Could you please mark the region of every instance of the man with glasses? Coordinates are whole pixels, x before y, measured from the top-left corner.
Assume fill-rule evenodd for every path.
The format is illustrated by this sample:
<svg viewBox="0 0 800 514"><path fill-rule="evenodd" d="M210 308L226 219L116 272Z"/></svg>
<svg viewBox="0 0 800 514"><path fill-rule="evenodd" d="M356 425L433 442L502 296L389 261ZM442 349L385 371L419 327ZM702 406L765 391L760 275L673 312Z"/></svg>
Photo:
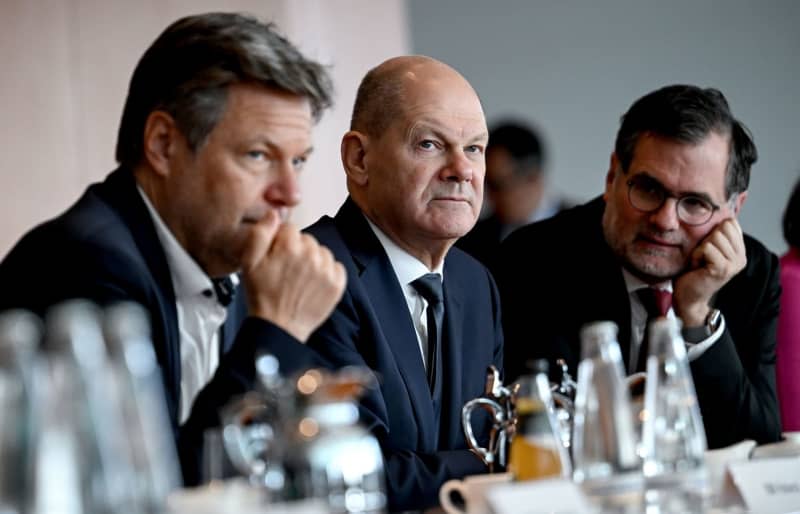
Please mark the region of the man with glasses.
<svg viewBox="0 0 800 514"><path fill-rule="evenodd" d="M602 197L550 219L519 230L504 243L495 273L501 293L506 339L506 371L510 379L524 370L524 363L533 357L564 358L574 373L580 356L579 330L586 322L612 319L619 327L619 341L628 374L643 370L647 352L645 332L648 320L659 315L680 317L709 447L723 447L748 437L764 443L781 437L775 385L775 335L780 291L777 260L761 243L744 234L736 218L747 197L750 169L758 154L746 129L732 114L725 98L718 90L678 85L661 88L637 100L622 118Z"/></svg>

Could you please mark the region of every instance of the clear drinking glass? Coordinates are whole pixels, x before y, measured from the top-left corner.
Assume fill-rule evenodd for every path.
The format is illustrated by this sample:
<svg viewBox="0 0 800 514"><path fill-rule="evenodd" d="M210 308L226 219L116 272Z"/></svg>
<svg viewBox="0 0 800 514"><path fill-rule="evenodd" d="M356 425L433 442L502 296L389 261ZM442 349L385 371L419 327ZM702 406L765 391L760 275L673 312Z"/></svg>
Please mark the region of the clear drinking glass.
<svg viewBox="0 0 800 514"><path fill-rule="evenodd" d="M643 470L647 490L645 496L648 505L659 505L659 512L702 512L709 494L704 459L706 444L704 428L700 414L685 347L680 331L680 321L676 319L659 318L651 323L643 420L642 450L644 459Z"/></svg>
<svg viewBox="0 0 800 514"><path fill-rule="evenodd" d="M140 508L135 488L130 487L135 481L125 420L121 408L124 399L119 390L120 380L116 372L109 364L101 323L101 313L97 306L84 300L71 300L51 308L46 317L46 333L44 349L53 369L70 375L74 383L74 392L71 399L74 403L75 432L80 449L81 469L88 469L88 477L81 476L81 480L88 479L89 501L87 511L137 512Z"/></svg>
<svg viewBox="0 0 800 514"><path fill-rule="evenodd" d="M35 353L41 334L41 324L39 319L30 312L15 310L0 314L0 410L1 414L0 419L0 514L17 514L24 511L24 492L27 488L25 469L25 464L29 458L30 420L31 400L31 375Z"/></svg>
<svg viewBox="0 0 800 514"><path fill-rule="evenodd" d="M203 434L203 448L201 466L201 480L203 484L216 487L226 480L239 474L235 468L228 455L225 446L224 438L222 429L218 427L213 427L205 430Z"/></svg>
<svg viewBox="0 0 800 514"><path fill-rule="evenodd" d="M128 486L146 511L156 512L163 509L168 494L181 486L181 480L177 454L167 411L161 374L151 340L149 318L144 308L131 302L123 302L105 309L103 320L103 331L113 377L118 381L119 398L118 402L124 421L125 437L127 441L134 481Z"/></svg>
<svg viewBox="0 0 800 514"><path fill-rule="evenodd" d="M604 495L612 491L639 489L641 485L641 462L636 452L636 438L631 411L630 398L624 378L621 354L617 340L617 326L612 322L603 321L587 325L581 330L582 358L578 368L578 382L575 405L576 409L573 439L573 477L589 495Z"/></svg>

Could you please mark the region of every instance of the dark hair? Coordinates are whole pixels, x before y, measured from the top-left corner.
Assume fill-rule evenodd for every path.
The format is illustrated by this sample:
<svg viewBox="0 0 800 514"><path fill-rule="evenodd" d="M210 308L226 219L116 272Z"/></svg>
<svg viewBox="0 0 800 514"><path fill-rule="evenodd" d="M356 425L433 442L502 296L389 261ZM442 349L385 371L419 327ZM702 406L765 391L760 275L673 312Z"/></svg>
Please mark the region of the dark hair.
<svg viewBox="0 0 800 514"><path fill-rule="evenodd" d="M639 138L643 134L648 133L688 143L699 143L712 132L729 136L730 147L725 187L726 198L748 189L751 165L757 160L757 150L747 128L732 115L727 100L719 90L712 88L701 88L689 85L670 85L652 92L638 99L621 118L621 125L616 137L615 152L626 174Z"/></svg>
<svg viewBox="0 0 800 514"><path fill-rule="evenodd" d="M800 248L800 179L795 185L783 215L783 232L784 238L790 247Z"/></svg>
<svg viewBox="0 0 800 514"><path fill-rule="evenodd" d="M234 13L208 13L181 18L167 27L143 55L132 76L119 130L116 151L116 161L131 166L138 164L143 154L143 132L147 117L153 110L163 110L171 115L193 151L200 147L221 118L226 105L228 86L237 83L256 83L309 98L314 118L319 119L323 110L332 105L332 84L326 69L318 63L307 59L287 40L276 32L274 25L262 23L252 16Z"/></svg>
<svg viewBox="0 0 800 514"><path fill-rule="evenodd" d="M493 127L490 131L487 152L495 148L502 148L506 150L516 164L514 172L518 175L529 175L541 173L544 169L546 158L544 147L540 138L533 128L528 125L518 122L501 122Z"/></svg>

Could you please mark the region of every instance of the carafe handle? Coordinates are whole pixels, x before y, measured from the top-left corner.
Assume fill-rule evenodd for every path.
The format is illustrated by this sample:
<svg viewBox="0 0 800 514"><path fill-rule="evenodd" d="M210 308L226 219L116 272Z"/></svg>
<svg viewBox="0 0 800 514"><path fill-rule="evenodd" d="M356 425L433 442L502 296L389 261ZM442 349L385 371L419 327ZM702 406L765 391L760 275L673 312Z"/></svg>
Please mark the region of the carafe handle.
<svg viewBox="0 0 800 514"><path fill-rule="evenodd" d="M505 448L507 437L505 430L506 418L504 409L495 401L487 398L477 398L469 401L462 407L462 423L466 439L469 446L482 460L492 472L496 463L501 466L505 466ZM493 422L489 440L489 448L484 448L480 446L475 437L471 422L472 413L478 407L491 413Z"/></svg>

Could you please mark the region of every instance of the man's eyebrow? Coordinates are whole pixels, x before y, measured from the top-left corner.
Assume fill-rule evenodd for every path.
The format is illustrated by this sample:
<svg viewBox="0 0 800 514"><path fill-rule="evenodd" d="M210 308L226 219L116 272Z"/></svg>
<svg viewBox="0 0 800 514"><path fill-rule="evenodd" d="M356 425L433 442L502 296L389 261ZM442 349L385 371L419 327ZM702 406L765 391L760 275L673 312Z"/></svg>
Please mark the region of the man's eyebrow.
<svg viewBox="0 0 800 514"><path fill-rule="evenodd" d="M280 145L265 135L264 137L260 137L254 138L254 141L261 143L271 149L275 149L280 148ZM306 149L301 152L300 151L300 155L307 157L313 153L314 149L314 145L309 145Z"/></svg>
<svg viewBox="0 0 800 514"><path fill-rule="evenodd" d="M694 197L702 199L712 204L716 205L716 203L708 193L696 191L685 191L675 192L665 187L661 182L650 175L645 171L641 171L631 178L635 179L639 177L643 178L656 185L660 188L674 197L678 198L689 197Z"/></svg>
<svg viewBox="0 0 800 514"><path fill-rule="evenodd" d="M429 122L425 120L421 120L413 125L408 132L409 136L414 136L421 132L429 132L439 139L448 140L451 138L443 130L437 127L437 124ZM487 131L483 131L471 137L467 142L471 144L480 141L488 141L489 136Z"/></svg>
<svg viewBox="0 0 800 514"><path fill-rule="evenodd" d="M489 137L489 133L486 131L484 131L474 136L470 140L470 142L482 141L483 142L488 142Z"/></svg>

